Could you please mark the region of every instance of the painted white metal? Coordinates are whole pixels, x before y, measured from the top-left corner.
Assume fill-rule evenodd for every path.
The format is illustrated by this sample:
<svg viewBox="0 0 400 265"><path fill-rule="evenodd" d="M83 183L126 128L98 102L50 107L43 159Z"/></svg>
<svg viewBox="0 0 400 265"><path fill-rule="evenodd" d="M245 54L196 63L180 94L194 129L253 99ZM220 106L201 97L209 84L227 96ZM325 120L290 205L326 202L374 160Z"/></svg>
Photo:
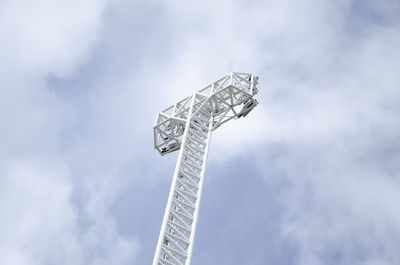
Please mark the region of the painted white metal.
<svg viewBox="0 0 400 265"><path fill-rule="evenodd" d="M257 105L257 101L252 97L258 92L256 86L258 78L251 74L239 73L230 73L196 93L180 101L158 114L154 127L154 146L163 155L180 149L161 229L154 258L153 265L190 265L202 191L206 162L212 131L231 119L245 116Z"/></svg>

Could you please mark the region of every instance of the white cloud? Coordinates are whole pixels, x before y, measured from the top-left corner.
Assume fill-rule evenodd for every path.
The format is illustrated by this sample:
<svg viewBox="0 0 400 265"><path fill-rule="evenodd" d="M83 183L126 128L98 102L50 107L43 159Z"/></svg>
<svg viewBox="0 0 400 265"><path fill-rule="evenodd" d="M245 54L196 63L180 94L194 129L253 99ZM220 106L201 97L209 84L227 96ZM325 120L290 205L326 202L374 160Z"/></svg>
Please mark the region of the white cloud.
<svg viewBox="0 0 400 265"><path fill-rule="evenodd" d="M1 51L2 63L7 66L7 73L16 74L26 73L40 75L51 73L59 75L64 75L70 73L75 65L85 59L91 43L96 37L99 27L100 20L106 1L102 0L80 1L61 1L42 1L38 2L26 1L2 1L0 11L1 34L0 39L2 40L0 45Z"/></svg>
<svg viewBox="0 0 400 265"><path fill-rule="evenodd" d="M260 165L260 173L265 175L267 185L277 185L272 176L283 179L288 183L281 199L287 219L282 224L283 238L298 243L298 264L389 264L399 263L400 257L393 246L398 245L400 232L395 225L399 222L400 211L395 202L399 200L396 192L400 187L397 173L399 125L399 74L399 22L392 14L399 6L388 1L389 10L382 5L367 5L345 2L331 4L321 1L310 1L295 3L281 2L262 5L232 3L225 8L224 3L220 4L185 7L187 12L171 11L177 21L184 21L177 28L190 36L182 45L184 55L177 65L191 65L194 70L190 74L209 81L217 77L215 73L223 74L232 70L249 71L260 74L260 105L245 119L232 122L214 132L209 160L224 162L236 155L246 156L250 153ZM186 67L172 68L173 76L185 75ZM287 149L276 152L274 145ZM194 83L179 78L184 85ZM171 10L179 10L174 1Z"/></svg>
<svg viewBox="0 0 400 265"><path fill-rule="evenodd" d="M91 224L84 227L80 226L79 211L71 201L73 188L68 170L64 163L54 158L50 160L31 158L17 159L5 161L7 165L1 168L1 205L0 210L2 217L0 228L2 236L0 243L0 258L6 264L46 264L50 263L59 264L128 264L135 258L139 246L135 242L119 236L115 226L114 221L99 211L90 212Z"/></svg>
<svg viewBox="0 0 400 265"><path fill-rule="evenodd" d="M89 58L93 44L102 28L102 15L107 1L42 1L38 2L24 1L3 1L0 5L0 66L3 70L0 74L0 118L2 122L0 160L1 203L0 208L1 221L0 258L4 264L25 264L130 264L135 258L140 246L135 239L122 236L119 231L112 216L102 208L105 199L112 203L112 193L104 189L100 192L83 190L84 195L80 194L80 184L77 180L84 177L75 175L76 171L62 156L60 149L64 148L62 134L74 118L75 111L50 90L46 83L48 75L68 78L76 74L79 66ZM73 199L80 196L84 197L81 201ZM94 177L91 184L95 185L97 181Z"/></svg>
<svg viewBox="0 0 400 265"><path fill-rule="evenodd" d="M151 151L151 126L156 112L206 85L211 81L231 71L253 72L260 75L260 105L247 117L223 126L213 134L210 159L222 162L236 155L253 156L268 185L276 185L274 176L283 178L289 184L281 198L284 207L283 238L298 242L299 264L323 264L326 260L355 264L388 264L399 259L394 249L399 232L395 225L399 220L399 210L393 202L398 201L397 158L388 151L398 137L398 109L399 29L394 10L399 10L394 1L383 4L369 3L362 17L357 12L357 4L345 1L330 3L323 1L266 1L262 3L234 1L186 3L180 1L149 1L143 4L120 1L43 1L39 3L4 1L0 4L0 66L7 71L0 72L0 118L4 125L0 134L2 170L1 216L10 216L2 220L2 231L8 236L0 240L3 251L0 256L11 264L81 264L121 264L132 262L138 253L139 246L135 239L124 237L110 212L121 190L139 179L156 183L165 179L164 164L139 165ZM69 101L62 96L71 80L87 81L88 90ZM49 89L46 79L49 74L68 85ZM383 22L371 15L376 13L384 17ZM107 19L103 19L104 9L109 6ZM93 76L78 72L83 67ZM91 57L93 48L97 49L96 58ZM276 152L276 144L284 149ZM136 158L133 168L127 169Z"/></svg>

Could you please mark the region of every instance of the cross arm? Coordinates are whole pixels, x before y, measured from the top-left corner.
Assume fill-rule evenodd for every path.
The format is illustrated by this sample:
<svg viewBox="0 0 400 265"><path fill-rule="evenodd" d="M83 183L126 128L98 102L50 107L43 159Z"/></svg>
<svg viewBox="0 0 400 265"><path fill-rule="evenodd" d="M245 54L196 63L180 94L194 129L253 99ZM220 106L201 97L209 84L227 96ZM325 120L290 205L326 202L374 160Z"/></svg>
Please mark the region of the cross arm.
<svg viewBox="0 0 400 265"><path fill-rule="evenodd" d="M257 85L258 81L258 77L250 73L231 72L231 73L219 79L192 95L181 100L157 114L156 120L153 128L154 134L154 147L162 155L178 150L182 142L182 137L186 128L188 119L198 119L197 115L202 106L207 106L207 110L212 116L212 130L216 129L221 125L233 119L244 117L258 104L257 100L253 98L258 92ZM189 109L193 99L196 99L196 105L191 116L189 118Z"/></svg>

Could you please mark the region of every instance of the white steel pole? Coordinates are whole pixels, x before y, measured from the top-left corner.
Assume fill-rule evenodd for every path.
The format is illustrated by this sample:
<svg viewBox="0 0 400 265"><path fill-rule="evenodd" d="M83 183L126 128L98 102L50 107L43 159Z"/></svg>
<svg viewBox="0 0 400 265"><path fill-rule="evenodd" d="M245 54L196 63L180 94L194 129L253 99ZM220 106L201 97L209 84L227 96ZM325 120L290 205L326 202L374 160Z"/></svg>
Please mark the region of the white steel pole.
<svg viewBox="0 0 400 265"><path fill-rule="evenodd" d="M191 263L193 248L195 238L195 234L197 225L199 212L203 186L204 181L204 177L207 159L208 155L209 145L211 140L212 126L212 118L211 120L208 129L209 129L208 134L205 151L204 157L199 185L198 198L196 202L196 207L194 215L194 220L192 226L192 230L188 252L188 256L187 260L186 265L190 265Z"/></svg>
<svg viewBox="0 0 400 265"><path fill-rule="evenodd" d="M172 152L180 148L169 195L153 261L153 265L190 265L192 256L204 181L205 170L211 137L211 132L222 124L232 119L244 117L257 105L257 100L252 98L257 92L256 86L258 77L256 78L253 74L239 73L232 73L216 81L210 85L159 113L154 126L154 146L162 155Z"/></svg>

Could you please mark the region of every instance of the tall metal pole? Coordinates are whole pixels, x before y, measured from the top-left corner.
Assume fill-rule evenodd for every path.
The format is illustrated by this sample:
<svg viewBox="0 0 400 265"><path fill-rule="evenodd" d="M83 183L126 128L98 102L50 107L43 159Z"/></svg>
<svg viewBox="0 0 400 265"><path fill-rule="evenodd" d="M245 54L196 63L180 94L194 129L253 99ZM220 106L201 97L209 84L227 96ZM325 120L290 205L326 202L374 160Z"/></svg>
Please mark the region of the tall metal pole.
<svg viewBox="0 0 400 265"><path fill-rule="evenodd" d="M186 129L183 135L181 149L179 153L169 196L161 229L153 262L153 265L166 264L190 264L196 226L197 222L202 188L203 186L203 179L211 133L212 125L212 117L207 104L202 106L201 109L197 108L196 115L193 114L197 102L196 92L192 97L192 103L189 112L189 118L186 123Z"/></svg>
<svg viewBox="0 0 400 265"><path fill-rule="evenodd" d="M252 74L233 73L213 83L204 89L177 103L158 115L154 128L155 136L155 146L162 155L175 150L180 149L162 224L152 265L190 265L192 257L195 235L204 180L204 175L211 136L211 132L222 124L234 118L244 117L257 105L257 101L251 97L256 93L254 77Z"/></svg>

